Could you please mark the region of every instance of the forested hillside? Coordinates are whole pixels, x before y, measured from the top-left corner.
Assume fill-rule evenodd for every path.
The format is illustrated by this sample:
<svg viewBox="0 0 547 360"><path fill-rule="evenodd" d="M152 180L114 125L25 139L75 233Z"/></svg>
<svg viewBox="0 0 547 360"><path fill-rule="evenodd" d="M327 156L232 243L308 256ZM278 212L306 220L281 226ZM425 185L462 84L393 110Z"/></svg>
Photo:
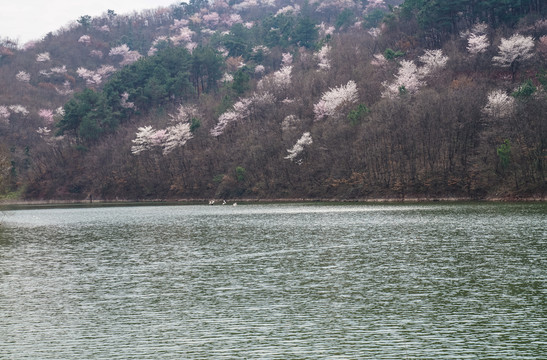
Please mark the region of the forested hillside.
<svg viewBox="0 0 547 360"><path fill-rule="evenodd" d="M156 199L267 198L354 199L379 198L544 198L546 189L547 121L547 6L541 0L442 0L372 1L195 0L125 16L106 9L102 17L94 18L84 15L66 28L59 29L39 41L20 45L6 38L0 41L0 191L4 196L31 199Z"/></svg>

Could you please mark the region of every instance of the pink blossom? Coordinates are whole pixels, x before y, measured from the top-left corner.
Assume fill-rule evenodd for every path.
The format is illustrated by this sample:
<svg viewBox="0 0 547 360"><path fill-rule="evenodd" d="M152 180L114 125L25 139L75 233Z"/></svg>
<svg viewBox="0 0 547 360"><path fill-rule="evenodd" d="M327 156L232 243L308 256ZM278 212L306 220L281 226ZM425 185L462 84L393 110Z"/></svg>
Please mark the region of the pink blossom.
<svg viewBox="0 0 547 360"><path fill-rule="evenodd" d="M40 109L38 113L39 116L48 124L52 124L54 121L54 117L53 110L49 109Z"/></svg>
<svg viewBox="0 0 547 360"><path fill-rule="evenodd" d="M218 13L216 12L211 12L211 13L203 15L203 19L208 25L213 26L217 26L220 21L220 17Z"/></svg>

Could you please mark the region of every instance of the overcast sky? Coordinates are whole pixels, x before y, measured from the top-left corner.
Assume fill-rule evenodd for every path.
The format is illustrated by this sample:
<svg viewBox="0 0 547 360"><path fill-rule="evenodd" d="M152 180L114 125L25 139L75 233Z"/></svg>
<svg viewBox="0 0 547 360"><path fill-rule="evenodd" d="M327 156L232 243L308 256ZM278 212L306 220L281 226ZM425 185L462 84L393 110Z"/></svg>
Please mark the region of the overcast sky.
<svg viewBox="0 0 547 360"><path fill-rule="evenodd" d="M30 40L39 40L47 34L65 26L69 23L78 20L82 15L100 16L109 9L113 10L118 14L124 14L142 10L155 8L179 3L184 1L170 0L0 0L0 38L9 38L13 40L19 40L20 46Z"/></svg>

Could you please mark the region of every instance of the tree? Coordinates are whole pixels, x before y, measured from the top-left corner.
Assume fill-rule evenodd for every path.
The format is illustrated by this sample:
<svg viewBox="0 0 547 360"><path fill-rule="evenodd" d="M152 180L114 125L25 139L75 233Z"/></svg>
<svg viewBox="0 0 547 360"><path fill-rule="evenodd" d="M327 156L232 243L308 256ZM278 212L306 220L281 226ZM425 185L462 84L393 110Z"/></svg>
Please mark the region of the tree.
<svg viewBox="0 0 547 360"><path fill-rule="evenodd" d="M318 37L318 31L315 24L310 17L306 16L301 16L298 20L292 35L292 40L294 44L308 48L312 48L315 44Z"/></svg>
<svg viewBox="0 0 547 360"><path fill-rule="evenodd" d="M499 52L497 56L494 56L492 60L495 65L511 69L512 79L514 81L517 72L521 64L531 59L533 55L534 42L531 36L524 36L519 34L515 34L509 38L503 38L499 47Z"/></svg>

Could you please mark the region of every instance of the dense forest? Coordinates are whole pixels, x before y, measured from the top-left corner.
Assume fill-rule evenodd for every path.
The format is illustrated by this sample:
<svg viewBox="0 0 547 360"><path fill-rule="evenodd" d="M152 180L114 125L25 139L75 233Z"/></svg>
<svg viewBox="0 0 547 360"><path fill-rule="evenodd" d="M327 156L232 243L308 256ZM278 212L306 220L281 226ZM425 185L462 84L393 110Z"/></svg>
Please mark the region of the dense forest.
<svg viewBox="0 0 547 360"><path fill-rule="evenodd" d="M0 191L2 198L75 200L240 199L314 199L505 198L545 198L547 146L547 6L542 0L369 0L242 0L192 0L170 6L121 16L110 9L97 19L86 15L39 40L24 44L0 38Z"/></svg>

